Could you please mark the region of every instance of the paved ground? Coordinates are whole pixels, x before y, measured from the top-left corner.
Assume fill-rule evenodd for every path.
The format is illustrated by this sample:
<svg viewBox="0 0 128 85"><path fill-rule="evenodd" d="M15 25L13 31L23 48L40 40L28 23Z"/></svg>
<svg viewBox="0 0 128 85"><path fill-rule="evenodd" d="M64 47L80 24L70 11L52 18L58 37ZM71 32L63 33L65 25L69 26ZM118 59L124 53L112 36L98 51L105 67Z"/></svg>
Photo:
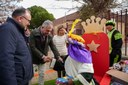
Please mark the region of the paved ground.
<svg viewBox="0 0 128 85"><path fill-rule="evenodd" d="M57 72L49 68L49 65L50 63L47 63L45 64L45 76L44 79L45 79L45 81L52 80L52 79L56 79L57 78ZM38 82L38 72L37 71L35 72L34 78L32 79L31 84L34 84ZM50 51L49 54L50 56L53 56L53 54ZM128 56L125 56L123 55L123 57L127 57L128 58ZM121 49L124 50L124 47ZM34 67L35 69L34 70L36 70L36 67ZM124 54L124 51L122 52ZM127 50L128 51L128 50ZM128 53L128 52L127 53Z"/></svg>
<svg viewBox="0 0 128 85"><path fill-rule="evenodd" d="M45 81L52 80L57 78L57 72L49 68L49 63L46 63L45 66L45 75L44 79ZM38 82L38 73L39 72L35 71L34 77L31 82L31 84L34 84ZM35 69L33 70L36 70L36 67L34 65Z"/></svg>
<svg viewBox="0 0 128 85"><path fill-rule="evenodd" d="M52 80L57 78L57 72L49 68L49 64L51 63L45 63L45 74L44 79L45 81ZM34 64L33 68L34 66L34 77L31 81L31 84L29 85L34 84L38 82L38 71L36 70L38 70L36 66ZM53 57L53 54L50 50L49 52L49 56Z"/></svg>

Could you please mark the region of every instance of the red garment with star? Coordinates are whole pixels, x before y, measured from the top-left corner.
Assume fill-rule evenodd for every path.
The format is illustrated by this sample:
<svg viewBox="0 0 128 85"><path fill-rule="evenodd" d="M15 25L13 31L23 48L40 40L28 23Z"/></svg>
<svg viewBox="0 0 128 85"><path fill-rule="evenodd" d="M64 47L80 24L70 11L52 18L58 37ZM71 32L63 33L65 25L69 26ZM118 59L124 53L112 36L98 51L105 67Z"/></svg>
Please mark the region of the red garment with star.
<svg viewBox="0 0 128 85"><path fill-rule="evenodd" d="M106 34L102 32L103 33L99 33L95 34L93 33L83 34L82 37L84 38L86 47L89 51L89 49L88 45L92 43L90 42L94 41L95 44L97 44L97 49L93 50L91 48L92 52L91 50L93 64L94 68L94 78L96 78L96 79L100 84L101 79L102 79L106 72L107 70L108 72L109 66L109 42L108 38ZM99 43L100 46L98 46Z"/></svg>

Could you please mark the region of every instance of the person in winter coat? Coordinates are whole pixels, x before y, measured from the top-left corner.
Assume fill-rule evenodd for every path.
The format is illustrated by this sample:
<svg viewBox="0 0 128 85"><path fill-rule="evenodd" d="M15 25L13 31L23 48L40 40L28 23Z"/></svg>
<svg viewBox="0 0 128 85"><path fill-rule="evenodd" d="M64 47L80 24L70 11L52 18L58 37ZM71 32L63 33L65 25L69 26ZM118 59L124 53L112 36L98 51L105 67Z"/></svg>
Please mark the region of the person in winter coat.
<svg viewBox="0 0 128 85"><path fill-rule="evenodd" d="M106 22L106 28L108 31L109 45L110 60L110 66L111 66L115 63L119 62L121 59L121 54L122 56L121 50L123 42L122 41L122 35L119 31L115 29L115 23L112 21L110 20Z"/></svg>
<svg viewBox="0 0 128 85"><path fill-rule="evenodd" d="M52 21L48 20L44 21L43 23L39 28L35 29L31 32L30 39L30 45L32 53L32 56L33 64L36 64L38 66L39 76L39 82L38 80L39 85L44 85L44 66L45 68L44 64L45 62L49 62L53 59L48 55L49 47L50 47L56 59L62 61L62 58L61 60L60 55L56 47L53 42L52 36L50 35L52 31L53 27L53 25Z"/></svg>
<svg viewBox="0 0 128 85"><path fill-rule="evenodd" d="M33 76L33 74L32 61L30 52L29 47L26 41L25 31L28 25L30 25L31 15L30 11L27 9L23 8L19 8L15 10L14 11L12 14L12 18L9 17L5 23L0 26L0 85L28 85L29 82Z"/></svg>

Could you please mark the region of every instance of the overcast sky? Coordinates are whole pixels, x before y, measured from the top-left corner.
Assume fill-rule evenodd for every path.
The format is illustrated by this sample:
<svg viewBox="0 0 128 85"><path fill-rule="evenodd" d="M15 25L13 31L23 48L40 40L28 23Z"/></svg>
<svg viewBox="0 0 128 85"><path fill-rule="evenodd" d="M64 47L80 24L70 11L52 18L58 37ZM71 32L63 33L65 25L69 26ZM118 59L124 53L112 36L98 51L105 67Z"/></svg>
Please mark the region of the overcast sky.
<svg viewBox="0 0 128 85"><path fill-rule="evenodd" d="M53 14L56 19L62 17L71 13L75 12L77 10L71 9L73 8L77 6L80 6L81 4L72 0L64 0L66 1L62 0L61 1L53 0L23 0L19 5L24 7L27 8L35 5L40 6L41 6L47 10L48 12ZM69 7L70 9L68 9Z"/></svg>

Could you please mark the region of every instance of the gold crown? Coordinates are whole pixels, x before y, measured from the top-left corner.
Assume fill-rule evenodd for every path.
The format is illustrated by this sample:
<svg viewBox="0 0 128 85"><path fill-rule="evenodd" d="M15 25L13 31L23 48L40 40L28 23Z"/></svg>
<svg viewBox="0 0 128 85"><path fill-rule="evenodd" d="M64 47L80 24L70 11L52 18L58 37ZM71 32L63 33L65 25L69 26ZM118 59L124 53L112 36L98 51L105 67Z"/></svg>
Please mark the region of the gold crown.
<svg viewBox="0 0 128 85"><path fill-rule="evenodd" d="M98 17L96 18L95 16L91 16L91 18L86 20L86 22L84 21L80 24L82 25L85 32L86 33L94 33L103 32L103 28L106 22L106 19L102 19Z"/></svg>

